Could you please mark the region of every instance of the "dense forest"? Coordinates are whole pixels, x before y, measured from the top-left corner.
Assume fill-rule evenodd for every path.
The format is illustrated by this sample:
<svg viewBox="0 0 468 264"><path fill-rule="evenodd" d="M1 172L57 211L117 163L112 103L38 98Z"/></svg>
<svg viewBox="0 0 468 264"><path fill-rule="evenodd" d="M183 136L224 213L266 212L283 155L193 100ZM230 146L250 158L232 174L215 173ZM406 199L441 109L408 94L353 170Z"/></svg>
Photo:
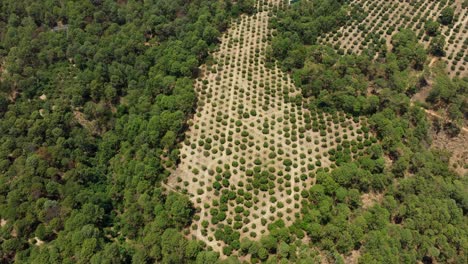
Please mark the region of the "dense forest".
<svg viewBox="0 0 468 264"><path fill-rule="evenodd" d="M0 8L0 263L232 263L265 261L269 263L314 263L323 255L331 263L342 263L354 252L360 252L359 263L468 263L468 179L457 174L448 166L446 153L429 148L431 124L421 106L431 109L446 109L451 121L442 125L453 134L459 133L467 116L468 79L464 77L449 78L442 64L437 71L428 67L429 56L439 56L436 42L427 49L418 42L414 31L403 29L392 37L392 46L359 55L347 54L317 43L319 35L335 29L353 17L345 11L348 1L322 0L300 1L285 8L276 8L271 23L275 33L272 39L267 63L280 65L301 89L304 107L331 113L341 111L355 117L366 117L377 140L362 157L354 160L343 154L335 170L318 172L314 187L304 193L300 219L289 227L280 222L269 225L270 233L257 241L230 239L241 254L251 256L240 260L233 256L224 260L201 242L187 239L182 232L190 223L195 211L188 197L176 192L165 192L161 184L170 174L165 168L179 162L179 144L197 104L193 83L200 73L199 66L211 60L210 53L216 50L221 35L236 17L255 13L254 0L148 0L105 0L67 1L1 0ZM421 104L412 104L410 98L427 84L429 78L434 84L427 101ZM380 202L366 207L361 200L363 194L380 194Z"/></svg>
<svg viewBox="0 0 468 264"><path fill-rule="evenodd" d="M218 257L215 253L205 253L197 241L186 241L178 231L191 219L192 209L187 198L176 194L164 195L158 183L168 175L161 163L176 162L178 157L175 145L185 127L185 121L192 114L196 101L192 86L192 78L196 76L199 65L207 59L208 53L216 47L220 33L225 30L230 19L244 12L252 12L252 1L215 1L201 0L114 1L110 0L58 1L9 0L0 2L0 216L2 223L0 239L0 262L37 263L139 263L152 262L181 263L182 259L202 263ZM35 247L44 242L48 247Z"/></svg>

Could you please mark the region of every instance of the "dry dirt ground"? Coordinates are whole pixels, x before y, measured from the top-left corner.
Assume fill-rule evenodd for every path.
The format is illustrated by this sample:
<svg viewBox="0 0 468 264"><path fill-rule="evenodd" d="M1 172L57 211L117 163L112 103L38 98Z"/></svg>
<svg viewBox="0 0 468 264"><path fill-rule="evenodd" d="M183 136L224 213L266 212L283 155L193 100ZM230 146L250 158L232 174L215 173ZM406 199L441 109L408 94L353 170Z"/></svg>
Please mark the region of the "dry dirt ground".
<svg viewBox="0 0 468 264"><path fill-rule="evenodd" d="M450 155L449 164L455 171L461 175L468 175L468 129L465 125L460 128L460 133L454 137L450 136L443 130L437 131L433 128L429 131L432 140L431 147L440 150L447 151ZM429 109L424 109L429 120L435 121L440 123L449 120L444 111L440 113ZM433 85L429 85L414 95L411 99L412 103L417 102L424 103Z"/></svg>
<svg viewBox="0 0 468 264"><path fill-rule="evenodd" d="M453 169L461 175L468 175L468 128L463 127L458 135L454 137L450 137L448 134L443 131L436 132L431 130L432 147L436 149L444 150L450 153L450 158L449 162Z"/></svg>
<svg viewBox="0 0 468 264"><path fill-rule="evenodd" d="M447 61L448 71L451 76L468 76L468 53L466 52L468 44L468 8L463 8L462 4L464 0L456 0L451 5L448 0L443 6L440 1L418 0L411 1L357 0L351 0L349 13L360 14L364 16L359 20L350 20L347 25L334 32L328 34L319 39L321 43L329 43L338 48L357 53L361 53L366 49L372 49L378 42L383 41L387 46L391 48L391 36L398 32L398 28L409 28L416 32L421 43L426 47L428 47L430 40L425 33L424 24L427 19L437 20L441 12L448 4L455 8L455 20L453 25L445 26L441 26L440 31L446 39L446 47L445 45L446 56L442 59Z"/></svg>
<svg viewBox="0 0 468 264"><path fill-rule="evenodd" d="M269 15L272 8L281 4L280 0L257 1L257 13L251 16L243 16L232 24L229 30L224 34L218 51L212 54L217 64L202 67L203 76L196 84L197 97L199 101L195 117L189 122L190 127L186 134L186 139L181 148L181 162L173 172L166 185L169 189L188 194L197 210L194 221L189 230L189 237L203 241L221 254L224 242L216 239L215 232L226 228L238 233L241 238L246 237L256 240L266 233L268 224L280 219L289 225L299 216L303 190L307 190L315 183L315 174L318 168L328 168L334 164L329 158L328 151L346 142L356 145L361 141L357 155L363 151L362 142L369 136L358 128L366 122L352 119L340 113L332 116L305 110L301 104L300 91L295 87L290 78L277 67L269 68L265 66L265 53L271 31L268 27ZM292 100L298 95L298 100Z"/></svg>

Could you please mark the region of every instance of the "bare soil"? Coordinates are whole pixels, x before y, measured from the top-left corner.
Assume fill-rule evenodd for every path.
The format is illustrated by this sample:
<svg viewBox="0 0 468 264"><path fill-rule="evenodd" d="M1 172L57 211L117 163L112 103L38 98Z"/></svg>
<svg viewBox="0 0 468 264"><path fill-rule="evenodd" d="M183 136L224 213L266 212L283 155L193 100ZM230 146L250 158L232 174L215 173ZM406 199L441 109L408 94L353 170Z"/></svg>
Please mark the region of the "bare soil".
<svg viewBox="0 0 468 264"><path fill-rule="evenodd" d="M451 166L455 171L461 175L468 175L468 131L464 128L456 137L451 137L443 131L436 133L435 131L431 131L432 143L432 147L436 149L445 150L451 154L449 162Z"/></svg>

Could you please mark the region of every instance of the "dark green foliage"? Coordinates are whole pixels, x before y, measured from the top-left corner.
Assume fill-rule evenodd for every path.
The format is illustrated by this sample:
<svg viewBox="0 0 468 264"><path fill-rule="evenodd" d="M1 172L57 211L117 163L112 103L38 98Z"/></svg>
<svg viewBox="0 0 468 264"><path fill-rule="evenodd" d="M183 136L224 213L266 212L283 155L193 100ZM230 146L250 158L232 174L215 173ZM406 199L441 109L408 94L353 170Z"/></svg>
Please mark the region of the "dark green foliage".
<svg viewBox="0 0 468 264"><path fill-rule="evenodd" d="M454 15L454 9L451 7L447 7L443 9L439 17L439 21L444 25L448 25L452 23Z"/></svg>
<svg viewBox="0 0 468 264"><path fill-rule="evenodd" d="M431 42L430 42L428 50L432 55L442 57L440 56L445 56L445 50L444 50L446 42L445 39L445 37L441 35L435 36L437 37L432 38Z"/></svg>
<svg viewBox="0 0 468 264"><path fill-rule="evenodd" d="M280 29L278 36L274 38L272 43L273 55L283 61L285 66L294 67L300 67L304 58L305 54L299 51L304 48L299 43L314 44L318 36L323 33L339 27L345 23L347 19L346 11L340 7L344 1L320 0L317 1L301 1L295 4L288 9L278 11L277 18L272 18L272 25ZM303 19L294 19L300 17Z"/></svg>
<svg viewBox="0 0 468 264"><path fill-rule="evenodd" d="M436 36L439 30L439 26L440 26L438 22L431 19L430 19L426 21L425 26L426 33L431 36Z"/></svg>
<svg viewBox="0 0 468 264"><path fill-rule="evenodd" d="M397 62L400 70L404 70L410 65L416 69L421 70L426 60L426 52L422 44L418 43L416 34L410 30L405 29L400 32L396 34L392 37L393 51L397 57Z"/></svg>
<svg viewBox="0 0 468 264"><path fill-rule="evenodd" d="M184 1L180 0L142 1L61 1L6 0L0 3L0 215L6 223L0 236L0 262L62 263L181 263L185 261L212 262L219 256L210 252L201 252L202 246L186 240L179 231L189 224L194 211L186 196L171 194L166 197L159 185L168 176L159 157L166 156L171 164L177 163L178 153L175 147L185 128L185 120L193 112L196 101L192 83L199 66L216 46L220 32L226 29L230 18L244 12L253 12L252 1ZM40 247L27 243L36 236L46 244Z"/></svg>
<svg viewBox="0 0 468 264"><path fill-rule="evenodd" d="M442 74L436 77L433 87L428 96L426 101L432 104L436 110L442 108L448 109L448 116L456 123L462 123L466 114L466 104L465 99L468 92L468 81L466 78L462 79L454 78L456 79L451 79L446 76Z"/></svg>

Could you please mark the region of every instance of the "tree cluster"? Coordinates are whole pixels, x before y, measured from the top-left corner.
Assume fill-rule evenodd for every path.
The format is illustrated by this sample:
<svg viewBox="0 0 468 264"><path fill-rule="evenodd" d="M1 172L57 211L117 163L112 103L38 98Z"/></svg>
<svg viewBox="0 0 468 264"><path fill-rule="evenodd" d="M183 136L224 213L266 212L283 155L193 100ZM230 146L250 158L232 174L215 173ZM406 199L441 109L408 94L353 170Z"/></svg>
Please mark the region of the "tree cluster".
<svg viewBox="0 0 468 264"><path fill-rule="evenodd" d="M194 211L188 198L177 194L164 195L160 184L168 175L164 165L178 162L177 142L181 139L187 118L192 114L196 104L193 81L198 74L198 67L216 47L220 33L226 29L230 19L244 12L253 12L253 1L162 0L152 1L114 1L110 0L60 1L7 0L0 3L0 216L2 224L0 236L0 262L43 263L182 263L186 262L211 263L219 257L217 253L203 251L204 246L194 241L188 242L179 231L190 223Z"/></svg>

